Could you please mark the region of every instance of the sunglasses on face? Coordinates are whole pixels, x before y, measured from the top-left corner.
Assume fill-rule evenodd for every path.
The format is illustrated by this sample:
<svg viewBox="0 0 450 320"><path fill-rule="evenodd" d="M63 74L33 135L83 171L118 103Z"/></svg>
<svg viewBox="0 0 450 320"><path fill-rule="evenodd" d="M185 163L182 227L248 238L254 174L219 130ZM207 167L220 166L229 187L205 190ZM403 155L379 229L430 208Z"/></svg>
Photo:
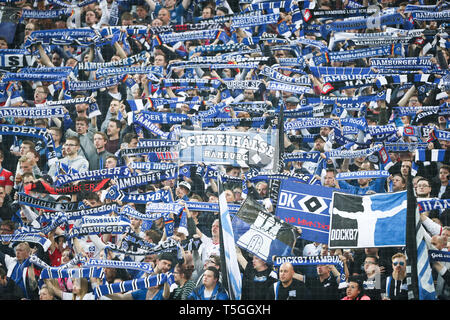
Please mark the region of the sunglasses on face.
<svg viewBox="0 0 450 320"><path fill-rule="evenodd" d="M399 266L404 266L405 263L403 261L397 262L398 261L394 262L393 263L394 266L401 265Z"/></svg>

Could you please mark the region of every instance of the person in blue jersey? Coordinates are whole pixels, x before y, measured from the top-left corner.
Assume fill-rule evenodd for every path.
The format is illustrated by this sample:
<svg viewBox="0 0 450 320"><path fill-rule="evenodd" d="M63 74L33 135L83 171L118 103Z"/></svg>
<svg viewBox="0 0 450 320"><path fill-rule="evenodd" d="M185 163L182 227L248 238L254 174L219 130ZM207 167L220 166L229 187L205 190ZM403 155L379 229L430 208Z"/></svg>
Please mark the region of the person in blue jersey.
<svg viewBox="0 0 450 320"><path fill-rule="evenodd" d="M208 267L203 276L203 280L201 285L196 287L188 297L187 300L229 300L228 294L222 286L219 280L220 273L216 268L212 267Z"/></svg>

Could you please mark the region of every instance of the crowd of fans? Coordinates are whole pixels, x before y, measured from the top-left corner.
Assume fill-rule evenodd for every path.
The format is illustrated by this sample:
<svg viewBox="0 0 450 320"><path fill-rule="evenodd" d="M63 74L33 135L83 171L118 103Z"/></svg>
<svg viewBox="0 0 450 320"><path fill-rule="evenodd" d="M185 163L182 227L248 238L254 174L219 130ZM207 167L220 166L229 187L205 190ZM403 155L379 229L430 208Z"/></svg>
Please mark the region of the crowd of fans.
<svg viewBox="0 0 450 320"><path fill-rule="evenodd" d="M34 118L2 117L0 124L47 129L53 139L55 159L50 159L48 146L38 136L0 135L0 235L24 235L33 230L47 230L38 234L51 245L27 241L3 241L0 245L0 299L59 300L83 299L178 300L182 299L211 300L230 299L230 293L222 280L219 213L190 210L185 202L218 203L218 185L216 179L205 179L205 163L185 164L170 159L162 162L178 165L178 176L129 189L136 195L162 190L170 191L173 201L183 205L187 220L184 228L179 216L173 214L174 234L168 234L167 219L146 220L129 217L130 230L125 234L106 233L76 237L71 230L80 226L80 220L48 230L50 210L20 202L20 193L45 201L81 205L72 210L96 208L113 203L145 213L145 204L110 199L104 195L116 182L75 181L68 185L79 192L53 193L44 187L54 185L59 175L126 166L135 174L142 175L148 171L131 168L133 163L158 161L147 155L123 155L122 151L139 147L139 141L149 139L178 139L181 130L201 130L196 116L218 105L225 107L218 117L247 119L237 126L216 125L213 130L266 131L269 126L252 127L252 120L258 117L275 118L283 107L286 114L281 124L294 122L300 117L294 114L311 107L309 117L343 120L349 118L366 119L367 127L355 133L339 134L339 129L328 125L295 129L279 128L284 138L280 154L319 151L320 161L285 161L283 168L284 173L310 175L326 187L337 188L358 195L406 190L410 182L418 198L449 199L450 157L421 161L416 158L416 148L449 152L449 91L445 82L449 59L447 33L448 20L421 20L412 15L414 11L448 12L446 2L381 0L377 2L349 0L282 1L264 9L263 15L278 14L276 22L235 27L231 17L250 11L249 18L261 15L257 6L269 2L220 0L171 0L85 1L71 7L66 1L0 1L0 10L18 9L14 33L0 38L0 48L24 50L38 59L34 67L55 72L69 66L71 73L62 81L49 81L45 79L2 81L1 108L49 108L48 102L88 98L82 102L64 105L64 115ZM300 235L292 252L296 256L338 255L344 266L340 271L334 265L298 266L286 263L278 267L236 246L242 280L242 300L257 299L355 300L408 299L405 247L386 248L328 249L328 244L305 240ZM352 40L369 39L371 34L378 34L388 44L414 30L421 30L400 45L404 51L375 56L392 60L416 57L430 58L431 68L392 69L390 75L408 75L408 80L375 85L376 76L368 83L354 83L351 76L370 68L375 75L381 70L371 64L371 56L339 61L333 59L331 53L356 50L375 45L357 45ZM249 168L233 165L215 165L214 169L231 178L224 183L227 203L240 205L248 196L260 200L275 215L276 203L271 202L272 181L238 183ZM95 71L79 69L80 63L116 63L143 53L145 57L126 67L160 67L157 72L129 74L113 85L97 89L68 90L68 83L78 81L101 82ZM338 29L325 34L319 27L338 21L357 19L333 14L323 17L318 13L357 10L375 7L383 14L401 13L403 23L341 30L350 34L344 41L337 41ZM104 267L101 276L63 276L42 278L44 268L74 269L88 259L143 263L152 266L150 273L122 267ZM361 150L375 145L366 128L395 126L388 138L402 147L386 149L390 159L389 168L374 154L351 158L326 157L333 150ZM437 209L420 213L431 248L444 251L450 249L449 208ZM119 247L131 233L147 245L167 243L169 238L180 244L193 239L202 241L198 247L177 246L178 250L149 254L136 244L132 255L112 250L111 243ZM93 30L108 42L65 43L39 38L35 32L54 29ZM151 112L187 115L187 120L177 123L154 123L153 131L132 121L138 100ZM106 294L99 297L93 291L103 285L145 278L154 275L166 275L172 279L154 286ZM269 81L279 81L262 71L266 65L290 80L306 79L311 91L300 92L269 89ZM450 299L447 263L433 263L433 275L438 299ZM202 21L220 22L220 33L208 38L183 40L179 31L206 30L199 27ZM337 173L381 170L388 170L389 176L343 180L337 178ZM23 17L24 12L53 11L66 8L74 9L71 15L43 19ZM347 74L351 83L324 81L328 73L321 67L336 70L332 75ZM353 109L339 103L313 99L324 98L354 98ZM410 75L433 73L440 82L411 80ZM211 57L210 67L189 65L197 57ZM247 82L248 88L227 89L226 81ZM202 86L200 80L220 80L221 86ZM313 60L327 51L330 59L317 64ZM3 66L2 74L22 72ZM175 34L174 41L164 41L163 34ZM382 99L360 99L388 92ZM258 88L251 87L250 81L260 81ZM178 80L172 84L164 85L164 80ZM110 27L125 27L118 33ZM220 62L230 63L230 67L220 67Z"/></svg>

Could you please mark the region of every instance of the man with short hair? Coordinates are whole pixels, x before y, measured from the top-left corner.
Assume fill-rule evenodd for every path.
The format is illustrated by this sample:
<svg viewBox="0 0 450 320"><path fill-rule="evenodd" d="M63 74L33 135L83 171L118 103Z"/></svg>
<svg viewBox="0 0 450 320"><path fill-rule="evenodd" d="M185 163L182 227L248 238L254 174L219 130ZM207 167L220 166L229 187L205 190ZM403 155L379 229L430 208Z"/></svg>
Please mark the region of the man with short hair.
<svg viewBox="0 0 450 320"><path fill-rule="evenodd" d="M422 178L417 181L416 190L415 189L417 198L430 198L431 190L431 185L429 180L425 178Z"/></svg>
<svg viewBox="0 0 450 320"><path fill-rule="evenodd" d="M244 269L242 281L242 291L241 300L262 300L266 299L267 292L278 279L277 275L272 266L262 259L254 255L250 261L248 261L243 257L242 253L238 253L238 260L242 268Z"/></svg>
<svg viewBox="0 0 450 320"><path fill-rule="evenodd" d="M381 294L384 289L385 281L385 277L380 271L379 261L376 255L366 255L364 263L364 275L363 273L364 281L364 287L365 293L369 296L371 300L381 300Z"/></svg>
<svg viewBox="0 0 450 320"><path fill-rule="evenodd" d="M405 177L401 174L399 173L395 173L397 174L393 174L391 179L387 179L390 180L392 183L392 189L389 182L388 189L391 191L389 192L397 192L401 191L406 190L406 181Z"/></svg>
<svg viewBox="0 0 450 320"><path fill-rule="evenodd" d="M19 190L20 190L23 185L23 176L27 173L33 174L34 178L38 178L42 176L42 174L39 168L38 168L36 160L32 158L30 154L20 157L18 164L20 169L16 172L15 179L14 189Z"/></svg>
<svg viewBox="0 0 450 320"><path fill-rule="evenodd" d="M203 284L195 288L187 298L189 300L229 300L229 296L219 281L220 274L218 269L212 267L208 267L205 271L203 277Z"/></svg>
<svg viewBox="0 0 450 320"><path fill-rule="evenodd" d="M163 25L174 24L185 24L185 17L188 9L191 4L192 0L182 0L180 4L177 5L177 0L166 0L162 3L164 3L164 7L159 3L153 0L145 0L149 7L149 10L155 14L160 20L161 18L159 12L164 9L167 11L168 21L163 21Z"/></svg>
<svg viewBox="0 0 450 320"><path fill-rule="evenodd" d="M336 179L336 170L333 168L327 168L325 174L323 178L323 186L334 188L339 188L338 182Z"/></svg>
<svg viewBox="0 0 450 320"><path fill-rule="evenodd" d="M408 287L406 275L406 256L401 253L397 253L392 256L392 265L393 271L391 275L387 277L386 282L385 297L383 297L383 300L408 300Z"/></svg>
<svg viewBox="0 0 450 320"><path fill-rule="evenodd" d="M15 249L15 256L10 256L0 251L0 263L6 267L7 275L9 277L20 287L26 299L34 300L38 300L38 287L34 267L30 261L31 249L27 242L20 242Z"/></svg>
<svg viewBox="0 0 450 320"><path fill-rule="evenodd" d="M279 272L279 280L273 284L273 287L268 290L267 300L308 300L307 289L304 283L294 278L294 269L292 264L288 262L284 262L280 267Z"/></svg>
<svg viewBox="0 0 450 320"><path fill-rule="evenodd" d="M75 132L71 128L67 129L65 135L66 139L74 136L79 138L80 144L80 149L77 151L87 159L89 159L95 152L95 148L92 141L94 134L96 131L95 120L92 124L87 117L81 117L76 117L75 124Z"/></svg>
<svg viewBox="0 0 450 320"><path fill-rule="evenodd" d="M168 287L167 283L159 286L140 289L131 292L123 293L117 293L106 296L114 300L162 300L162 296L164 291L164 286L167 292ZM152 275L163 274L167 273L171 270L174 263L174 256L170 253L164 252L158 255Z"/></svg>
<svg viewBox="0 0 450 320"><path fill-rule="evenodd" d="M118 161L117 157L113 155L107 157L105 163L105 168L113 168L117 167Z"/></svg>
<svg viewBox="0 0 450 320"><path fill-rule="evenodd" d="M61 159L60 159L50 166L48 173L48 175L54 177L59 174L60 163L64 165L77 171L78 172L84 172L89 170L89 163L83 155L78 154L80 146L80 142L79 138L73 136L67 138L64 144L65 152L65 156Z"/></svg>
<svg viewBox="0 0 450 320"><path fill-rule="evenodd" d="M110 119L108 124L107 127L106 131L108 138L105 148L107 151L113 154L120 148L120 140L121 142L120 136L122 125L121 121L120 121L116 119Z"/></svg>
<svg viewBox="0 0 450 320"><path fill-rule="evenodd" d="M317 273L314 277L306 276L305 283L310 292L310 299L315 300L338 300L339 296L339 292L338 285L340 273L339 272L334 265L318 264L316 267Z"/></svg>

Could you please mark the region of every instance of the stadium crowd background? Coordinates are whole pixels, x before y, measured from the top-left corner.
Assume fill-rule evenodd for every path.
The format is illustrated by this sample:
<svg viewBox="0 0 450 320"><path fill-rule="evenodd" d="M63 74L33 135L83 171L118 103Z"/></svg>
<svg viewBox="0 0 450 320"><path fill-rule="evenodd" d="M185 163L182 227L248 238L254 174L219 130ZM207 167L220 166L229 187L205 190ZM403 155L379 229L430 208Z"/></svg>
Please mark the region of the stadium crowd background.
<svg viewBox="0 0 450 320"><path fill-rule="evenodd" d="M227 98L222 100L223 87L209 88L158 87L156 82L145 74L132 74L133 85L129 86L124 82L102 89L70 92L53 82L39 81L12 81L2 88L2 107L36 108L50 101L88 97L94 92L99 114L90 115L89 103L72 104L65 109L69 117L29 118L1 117L1 124L47 128L52 135L58 162L49 165L46 146L39 138L8 135L1 135L0 212L2 236L45 226L38 221L45 210L17 203L18 193L24 192L40 199L59 202L81 202L87 209L111 202L101 192L87 191L58 195L34 191L26 187L42 181L52 186L60 169L59 162L79 172L129 165L133 162L148 161L147 156L119 156L120 150L137 147L139 139L156 139L162 136L138 126L127 118L132 110L129 101L150 98L179 98L176 107L150 105L150 110L157 112L174 112L192 117L222 102L265 102L278 114L280 104L288 112L306 107L301 102L308 96L360 97L377 93L374 85L338 88L326 93L323 79L297 64L277 69L287 77L298 78L305 74L313 83L313 94L266 89L265 85L256 89L231 89ZM430 57L435 70L447 71L449 59L446 29L449 20L425 21L413 20L411 12L405 12L406 5L435 6L432 2L383 0L379 2L326 0L292 2L292 10L279 10L279 21L270 24L235 28L228 22L223 27L223 35L214 39L189 40L155 44L156 33L148 37L128 34L102 46L63 45L40 43L30 35L37 30L84 28L100 30L109 26L112 18L118 18L115 25L159 27L197 23L201 20L253 10L251 1L225 1L172 0L120 1L117 12L112 11L114 0L104 0L79 7L74 16L48 19L18 18L13 36L0 38L0 49L26 49L38 57L38 65L44 67L73 67L82 62L112 62L147 51L148 66L160 66L171 79L263 80L266 85L269 78L258 68L169 68L171 63L190 60L194 56L213 56L217 53L197 50L208 46L242 43L255 36L284 35L281 25L292 31L286 39L293 42L300 39L310 39L314 45L296 42L308 67L313 67L313 57L322 54L317 42L329 47L334 32L324 37L320 31L305 32L307 23L303 19L304 11L362 8L377 4L382 11L399 12L405 17L405 24L344 31L352 33L384 32L389 28L400 30L424 29L431 32L413 37L402 46L407 49L404 57ZM171 253L129 256L104 250L107 243L120 243L124 235L102 234L70 239L70 230L61 226L43 235L52 242L47 250L34 243L2 242L0 246L0 299L96 299L92 289L100 285L141 278L148 273L122 268L104 268L104 278L75 278L65 277L41 280L41 268L29 259L32 254L53 268L72 262L78 257L151 263L154 275L172 272L175 282L104 296L100 299L230 299L221 282L218 212L196 212L185 209L187 213L187 228L180 228L176 218L172 239L179 241L198 237L202 242L199 248L183 251L182 259ZM394 299L407 299L405 248L328 249L327 244L303 240L300 234L292 253L298 256L337 255L343 263L347 287L339 285L340 272L332 265L302 266L282 265L279 269L238 248L238 259L243 278L242 299ZM388 152L392 163L389 177L346 180L335 179L338 172L384 169L379 161L368 156L344 160L331 158L321 162L295 161L285 164L285 172L314 175L325 187L340 188L354 194L386 193L405 190L411 178L417 197L449 199L450 166L444 161L416 161L414 149ZM427 106L446 106L450 99L444 86L414 82L389 83L383 88L390 89L390 98L363 102L365 111L348 111L343 115L333 106L322 104L313 115L326 118L364 117L369 126L396 125L398 141L408 143L427 142L427 149L450 150L449 137L440 139L402 135L407 126L430 126L449 133L449 113L435 111L425 115ZM171 190L175 201L219 202L215 179L205 180L199 173L204 164L199 163L175 178L139 187L135 193ZM322 154L337 147L334 128L323 126L306 130L283 130L285 152L318 151ZM421 219L426 226L430 243L438 250L450 250L449 209L421 212ZM269 181L247 184L248 192L243 192L242 183L225 182L225 193L228 203L239 204L248 196L262 200L268 210L273 212ZM289 46L262 40L264 51L249 43L247 57L271 57L264 63L277 66L283 58L298 58L298 53ZM132 231L151 244L167 240L163 218L150 223L130 217ZM33 10L54 10L65 7L56 1L0 1L0 8L9 7ZM438 298L444 300L450 297L446 263L432 265ZM320 66L356 68L370 68L370 57L345 61L327 61ZM225 111L234 118L268 117L274 113L236 110L230 107ZM156 123L157 127L165 133L195 129L191 120L178 125ZM227 176L240 178L247 169L237 166L219 166ZM333 51L363 49L350 41L342 41L329 48ZM95 71L79 71L74 75L78 81L98 81ZM336 19L313 17L309 25L322 25ZM399 116L394 107L411 107L412 113ZM230 130L247 131L250 127L243 124ZM127 203L139 211L146 210L141 204ZM379 57L402 58L400 54ZM445 77L445 72L435 75L439 79ZM287 116L285 122L296 120ZM277 292L273 287L281 283Z"/></svg>

